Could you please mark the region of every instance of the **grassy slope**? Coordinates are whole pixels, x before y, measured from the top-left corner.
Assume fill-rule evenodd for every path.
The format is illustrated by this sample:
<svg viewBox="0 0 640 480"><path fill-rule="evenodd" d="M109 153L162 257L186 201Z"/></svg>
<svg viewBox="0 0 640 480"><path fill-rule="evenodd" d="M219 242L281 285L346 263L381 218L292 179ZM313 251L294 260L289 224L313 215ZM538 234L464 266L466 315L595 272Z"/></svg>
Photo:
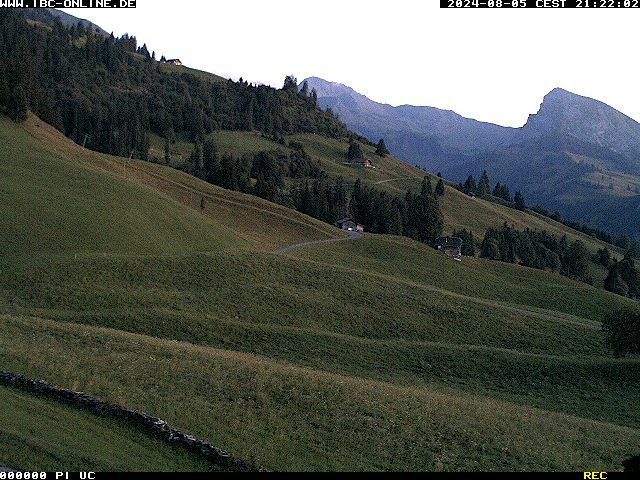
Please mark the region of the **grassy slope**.
<svg viewBox="0 0 640 480"><path fill-rule="evenodd" d="M3 218L3 227L0 231L0 243L4 246L4 255L33 257L38 254L99 253L172 253L207 250L217 250L240 245L244 243L230 231L208 219L156 193L70 161L46 148L29 136L27 132L12 125L3 116L0 120L0 199L0 214Z"/></svg>
<svg viewBox="0 0 640 480"><path fill-rule="evenodd" d="M170 64L164 64L160 63L159 66L160 70L164 72L169 74L174 73L180 75L186 74L194 76L202 80L210 82L218 82L227 81L223 77L213 74L199 70L182 65L183 66L178 66Z"/></svg>
<svg viewBox="0 0 640 480"><path fill-rule="evenodd" d="M4 119L1 130L6 139L15 136L18 140L17 145L21 145L22 155L34 155L38 158L61 155L69 161L68 165L78 165L110 173L139 185L143 185L170 198L183 205L202 212L202 201L204 198L204 212L214 223L218 233L238 239L235 246L248 245L255 249L273 250L279 246L309 240L324 239L336 237L336 228L281 206L251 196L225 190L214 186L171 168L139 161L130 161L120 158L99 154L83 149L48 125L31 116L24 128L32 138L28 139L23 130L17 128ZM206 233L201 230L194 237L204 237ZM118 182L120 186L131 182ZM188 219L194 215L190 211Z"/></svg>
<svg viewBox="0 0 640 480"><path fill-rule="evenodd" d="M190 471L212 470L215 466L180 448L173 447L117 420L97 416L52 400L42 399L11 389L0 387L0 446L0 463L18 469L33 471L55 471L60 469L74 471Z"/></svg>
<svg viewBox="0 0 640 480"><path fill-rule="evenodd" d="M78 388L158 415L239 455L271 468L496 468L579 469L595 463L614 470L637 442L640 362L602 359L603 346L597 323L606 304L625 301L554 275L480 260L455 264L406 239L369 236L365 241L301 250L280 258L267 253L287 242L335 235L335 229L265 201L219 189L165 167L118 159L84 151L48 127L31 118L25 137L13 124L1 127L22 145L21 157L40 147L39 158L54 157L50 149L62 151L71 174L81 165L105 171L103 178L134 189L138 182L197 210L204 196L207 228L231 233L238 246L170 256L171 250L126 256L116 247L111 255L79 254L71 258L43 256L27 262L4 256L0 270L0 311L10 314L2 317L0 367ZM583 439L576 432L596 429L624 439L616 447L602 437ZM13 235L17 244L29 238L25 229ZM572 424L576 429L562 433L555 422ZM388 454L398 448L407 457L393 460ZM42 203L56 191L41 188ZM553 441L541 441L545 429L553 433ZM60 211L74 209L61 197ZM108 330L104 327L146 335L142 337ZM70 226L62 224L61 234L71 236ZM216 349L242 351L241 355Z"/></svg>
<svg viewBox="0 0 640 480"><path fill-rule="evenodd" d="M445 229L449 232L464 228L473 231L478 238L482 238L487 228L500 226L506 222L520 229L529 228L539 230L546 230L558 236L565 234L572 240L581 239L593 253L604 246L613 247L552 220L536 214L522 212L479 199L472 199L447 185L447 193L442 202L442 207L445 214ZM358 177L370 184L395 194L402 195L409 189L417 190L425 173L420 170L390 156L381 158L376 155L372 147L363 146L364 153L374 162L376 169L365 169L345 163L344 155L349 145L345 142L309 134L299 134L289 138L303 143L308 153L320 161L324 169L332 176L340 176L353 183ZM256 133L219 131L211 135L221 152L230 152L236 155L252 154L262 150L271 150L283 147L277 143L264 138ZM194 145L184 142L180 142L174 146L174 156L173 163L188 159ZM152 142L151 156L158 159L164 158L164 141L155 137ZM598 279L604 275L604 271L594 271L593 276Z"/></svg>
<svg viewBox="0 0 640 480"><path fill-rule="evenodd" d="M427 285L468 297L493 300L499 302L539 308L594 320L599 322L612 307L625 305L634 306L635 302L569 279L558 274L477 258L464 258L462 263L453 262L424 245L402 237L378 236L369 236L362 241L337 244L330 247L319 245L296 251L290 255L327 264L343 265L349 268L392 277L419 284Z"/></svg>
<svg viewBox="0 0 640 480"><path fill-rule="evenodd" d="M457 391L442 392L432 388L413 388L311 370L255 356L161 340L102 329L80 327L34 319L1 317L2 328L14 341L1 336L0 360L5 366L96 393L105 398L161 415L172 423L270 468L290 470L383 469L406 470L563 470L580 471L588 469L615 470L625 458L638 449L640 430L521 406Z"/></svg>

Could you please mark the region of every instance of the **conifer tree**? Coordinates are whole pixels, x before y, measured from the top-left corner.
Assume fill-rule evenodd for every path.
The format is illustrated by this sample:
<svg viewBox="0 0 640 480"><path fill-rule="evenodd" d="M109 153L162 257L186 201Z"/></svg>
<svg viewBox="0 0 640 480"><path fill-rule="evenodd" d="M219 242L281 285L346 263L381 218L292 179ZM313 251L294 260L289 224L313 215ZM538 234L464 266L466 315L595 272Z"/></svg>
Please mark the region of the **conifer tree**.
<svg viewBox="0 0 640 480"><path fill-rule="evenodd" d="M477 192L480 197L485 197L489 195L491 191L490 188L488 175L486 171L485 169L478 183L477 188Z"/></svg>
<svg viewBox="0 0 640 480"><path fill-rule="evenodd" d="M514 205L517 210L523 211L526 209L526 205L524 197L520 191L517 191L514 197Z"/></svg>
<svg viewBox="0 0 640 480"><path fill-rule="evenodd" d="M307 98L309 94L308 82L305 80L303 83L301 88L300 91L301 96Z"/></svg>
<svg viewBox="0 0 640 480"><path fill-rule="evenodd" d="M612 350L615 357L623 357L628 354L640 354L640 314L637 309L633 309L629 307L625 307L622 309L618 309L611 312L604 319L602 325L602 329L608 345Z"/></svg>
<svg viewBox="0 0 640 480"><path fill-rule="evenodd" d="M8 104L7 113L10 118L17 123L26 122L28 110L27 98L24 90L20 84L14 88L12 93L10 96Z"/></svg>
<svg viewBox="0 0 640 480"><path fill-rule="evenodd" d="M204 144L203 149L203 167L206 179L211 183L214 183L214 179L218 176L218 172L217 151L214 141L211 139L207 139Z"/></svg>
<svg viewBox="0 0 640 480"><path fill-rule="evenodd" d="M438 197L442 197L444 196L446 191L444 182L442 178L439 178L439 180L436 186L435 193Z"/></svg>
<svg viewBox="0 0 640 480"><path fill-rule="evenodd" d="M292 75L290 75L286 77L284 81L283 90L288 91L292 91L297 92L297 89L298 85L296 77Z"/></svg>
<svg viewBox="0 0 640 480"><path fill-rule="evenodd" d="M381 138L376 146L376 154L381 157L385 157L386 156L390 153L385 144L384 139Z"/></svg>
<svg viewBox="0 0 640 480"><path fill-rule="evenodd" d="M191 171L193 175L202 178L204 174L203 164L202 149L200 143L196 143L190 157L190 161Z"/></svg>
<svg viewBox="0 0 640 480"><path fill-rule="evenodd" d="M5 68L4 64L0 62L0 113L4 112L5 109L8 103L9 95L9 87L5 72Z"/></svg>
<svg viewBox="0 0 640 480"><path fill-rule="evenodd" d="M361 148L359 143L355 140L351 140L347 153L347 158L351 161L364 158L364 156Z"/></svg>
<svg viewBox="0 0 640 480"><path fill-rule="evenodd" d="M423 178L423 180L421 188L421 196L433 196L433 189L431 179L432 178L428 175Z"/></svg>
<svg viewBox="0 0 640 480"><path fill-rule="evenodd" d="M621 276L619 271L616 267L616 269L611 269L608 275L605 280L604 285L605 289L610 292L614 293L621 296L627 296L629 292L628 285L624 281Z"/></svg>
<svg viewBox="0 0 640 480"><path fill-rule="evenodd" d="M476 181L472 175L469 175L463 186L463 192L467 194L468 195L472 195L476 193L477 189Z"/></svg>
<svg viewBox="0 0 640 480"><path fill-rule="evenodd" d="M169 165L171 162L171 145L169 141L170 140L165 140L164 151L164 159L166 164Z"/></svg>

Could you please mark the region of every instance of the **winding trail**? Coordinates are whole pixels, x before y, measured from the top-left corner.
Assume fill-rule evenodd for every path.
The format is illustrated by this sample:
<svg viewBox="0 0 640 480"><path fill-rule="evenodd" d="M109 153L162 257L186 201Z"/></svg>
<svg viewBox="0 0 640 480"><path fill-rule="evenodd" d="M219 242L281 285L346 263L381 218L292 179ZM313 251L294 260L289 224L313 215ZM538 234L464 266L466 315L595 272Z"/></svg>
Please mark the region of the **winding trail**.
<svg viewBox="0 0 640 480"><path fill-rule="evenodd" d="M355 240L363 237L363 234L353 231L349 231L347 237L341 237L332 239L313 241L289 245L282 247L273 252L277 255L282 255L296 249L308 246L319 244L327 244Z"/></svg>

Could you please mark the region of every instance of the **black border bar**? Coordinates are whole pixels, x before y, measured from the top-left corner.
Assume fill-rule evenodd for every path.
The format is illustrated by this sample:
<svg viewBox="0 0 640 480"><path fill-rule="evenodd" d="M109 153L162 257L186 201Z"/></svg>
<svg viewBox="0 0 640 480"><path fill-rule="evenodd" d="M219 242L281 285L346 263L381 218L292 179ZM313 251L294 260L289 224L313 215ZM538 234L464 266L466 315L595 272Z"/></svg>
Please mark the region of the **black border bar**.
<svg viewBox="0 0 640 480"><path fill-rule="evenodd" d="M536 8L561 9L566 8L595 9L626 8L636 8L640 9L640 0L440 0L440 7L447 9L462 9L485 8L501 9L504 8L513 9Z"/></svg>
<svg viewBox="0 0 640 480"><path fill-rule="evenodd" d="M136 8L137 0L5 0L2 4L2 8L89 8Z"/></svg>

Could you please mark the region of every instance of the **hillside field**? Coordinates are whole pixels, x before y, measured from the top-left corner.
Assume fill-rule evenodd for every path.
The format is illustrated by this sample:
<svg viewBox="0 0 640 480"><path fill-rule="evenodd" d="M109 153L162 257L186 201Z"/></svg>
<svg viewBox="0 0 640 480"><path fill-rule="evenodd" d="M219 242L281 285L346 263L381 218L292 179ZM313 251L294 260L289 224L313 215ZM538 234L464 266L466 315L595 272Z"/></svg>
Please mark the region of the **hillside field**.
<svg viewBox="0 0 640 480"><path fill-rule="evenodd" d="M441 201L441 207L445 216L445 230L450 233L456 230L465 228L472 231L477 238L481 239L488 228L499 227L506 222L521 230L528 228L547 231L559 237L566 234L570 240L582 240L589 250L595 253L598 249L606 247L619 254L616 248L553 220L534 213L523 212L477 198L473 199L447 184L446 194ZM426 173L391 156L382 158L376 155L374 147L362 146L366 156L371 159L376 169L370 169L348 164L345 157L348 146L347 142L311 134L298 134L287 138L303 144L308 154L319 161L322 167L332 177L342 176L348 183L354 183L359 177L363 182L393 194L402 195L408 190L418 191ZM220 152L228 152L237 156L252 155L259 152L280 149L288 151L287 148L255 132L217 131L210 136L214 141ZM172 165L176 166L181 162L188 161L194 144L180 141L172 146ZM164 159L164 140L159 137L153 137L150 157L161 163ZM604 272L595 272L595 277L603 276ZM432 172L432 177L435 183L435 177Z"/></svg>
<svg viewBox="0 0 640 480"><path fill-rule="evenodd" d="M5 210L0 218L0 242L8 246L0 260L0 370L22 373L154 415L237 456L273 470L619 470L623 460L640 452L640 359L611 359L599 330L603 314L614 306L640 307L628 300L551 273L476 258L457 263L407 238L371 235L354 241L308 246L280 256L273 252L284 245L340 237L343 232L291 210L241 193L225 191L166 166L117 158L86 151L32 116L23 127L0 119L0 193ZM532 226L547 220L462 196L450 189L446 197L460 214L456 218L444 207L448 222L462 222L476 208L475 222L502 222L501 214ZM341 145L318 138L303 138L310 154L346 178L349 168L337 160ZM388 157L366 180L372 183L411 176L413 170ZM50 446L41 454L44 462L72 443ZM228 134L228 146L250 148ZM0 452L16 441L0 436ZM392 189L393 181L378 185Z"/></svg>

